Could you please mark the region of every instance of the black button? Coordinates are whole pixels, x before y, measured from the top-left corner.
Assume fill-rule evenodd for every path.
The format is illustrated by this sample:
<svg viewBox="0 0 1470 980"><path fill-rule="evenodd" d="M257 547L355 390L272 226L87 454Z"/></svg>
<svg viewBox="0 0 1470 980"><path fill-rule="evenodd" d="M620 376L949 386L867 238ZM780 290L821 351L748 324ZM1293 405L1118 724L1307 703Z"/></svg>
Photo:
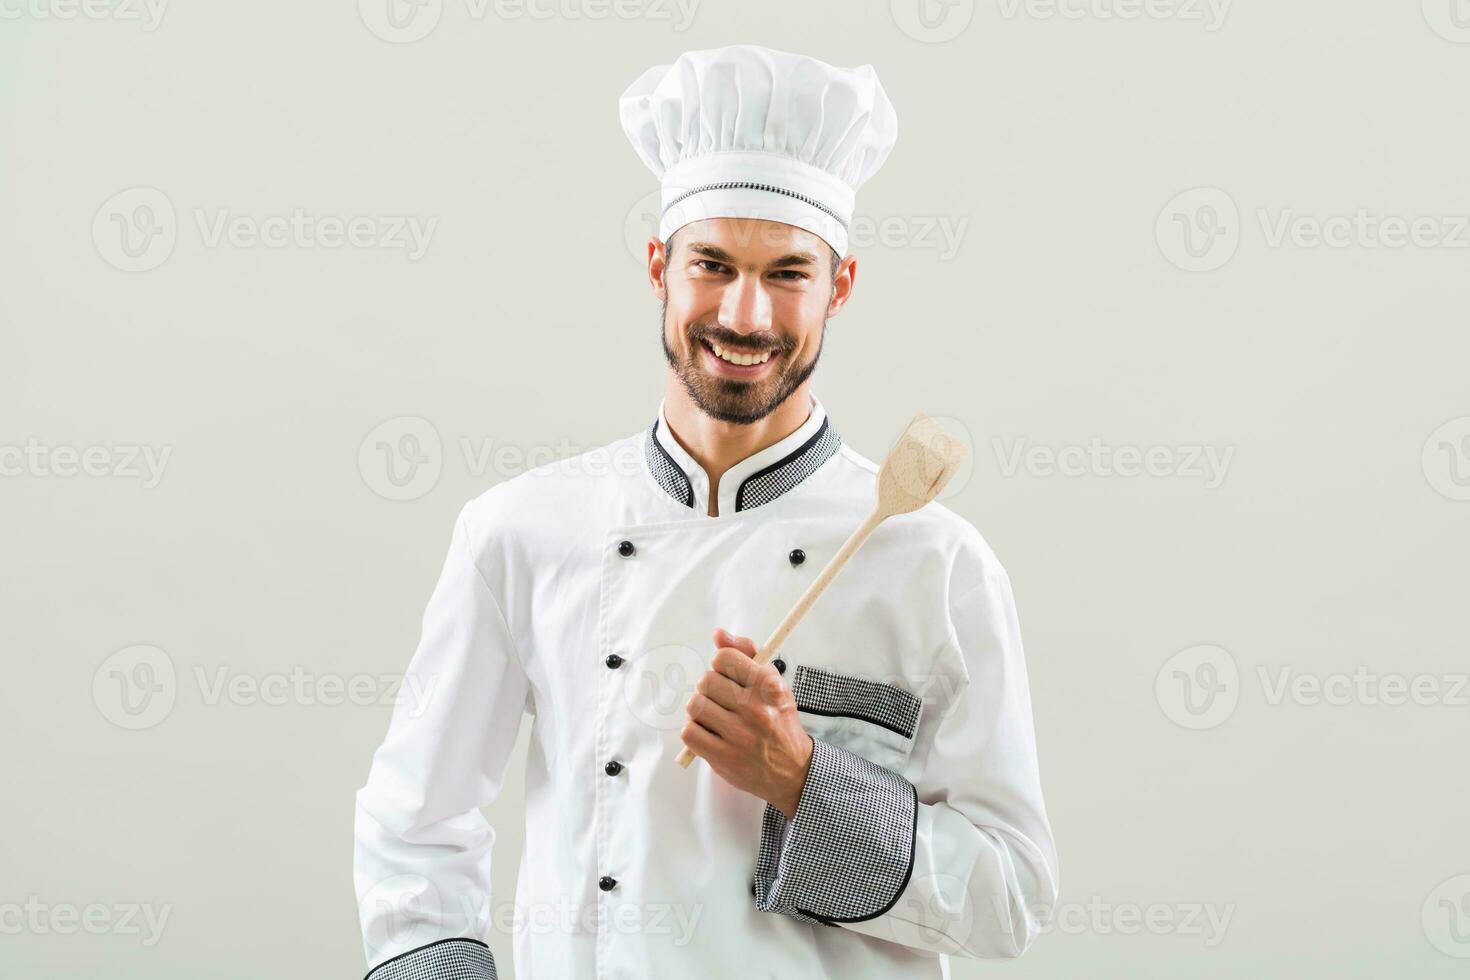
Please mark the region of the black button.
<svg viewBox="0 0 1470 980"><path fill-rule="evenodd" d="M605 875L598 880L599 888L604 891L611 891L617 884L616 879Z"/></svg>
<svg viewBox="0 0 1470 980"><path fill-rule="evenodd" d="M750 885L750 893L752 897L757 897L757 890L756 883L753 878Z"/></svg>
<svg viewBox="0 0 1470 980"><path fill-rule="evenodd" d="M619 554L623 557L630 557L635 553L636 549L632 542L628 540L624 540L619 543L618 548Z"/></svg>
<svg viewBox="0 0 1470 980"><path fill-rule="evenodd" d="M794 566L802 564L805 560L805 554L802 549L798 548L792 550L788 556L790 563Z"/></svg>
<svg viewBox="0 0 1470 980"><path fill-rule="evenodd" d="M780 658L777 658L772 661L779 673L784 675L786 664L784 660Z"/></svg>
<svg viewBox="0 0 1470 980"><path fill-rule="evenodd" d="M605 663L607 667L615 669L621 666L625 659L616 654L610 654L605 659Z"/></svg>
<svg viewBox="0 0 1470 980"><path fill-rule="evenodd" d="M606 763L604 767L606 773L611 776L615 776L621 771L623 767L621 763L615 760Z"/></svg>

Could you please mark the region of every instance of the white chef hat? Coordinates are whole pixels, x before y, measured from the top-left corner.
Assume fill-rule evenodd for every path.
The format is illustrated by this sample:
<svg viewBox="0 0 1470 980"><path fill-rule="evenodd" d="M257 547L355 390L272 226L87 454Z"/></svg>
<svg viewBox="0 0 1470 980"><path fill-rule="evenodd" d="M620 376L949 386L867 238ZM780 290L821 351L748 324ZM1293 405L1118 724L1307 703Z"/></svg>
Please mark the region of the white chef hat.
<svg viewBox="0 0 1470 980"><path fill-rule="evenodd" d="M642 161L660 178L662 206L658 235L662 241L683 224L711 217L760 218L799 226L823 238L841 256L846 254L857 189L881 167L897 139L897 116L871 65L842 69L810 57L752 45L735 45L683 53L673 64L650 68L622 93L619 102L621 125Z"/></svg>

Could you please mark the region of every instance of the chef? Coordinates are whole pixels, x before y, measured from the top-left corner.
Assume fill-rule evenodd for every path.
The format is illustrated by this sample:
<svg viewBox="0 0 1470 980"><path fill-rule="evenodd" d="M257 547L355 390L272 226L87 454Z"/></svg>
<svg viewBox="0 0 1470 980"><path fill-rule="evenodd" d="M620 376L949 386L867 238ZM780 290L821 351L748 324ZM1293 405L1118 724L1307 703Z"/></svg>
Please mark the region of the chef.
<svg viewBox="0 0 1470 980"><path fill-rule="evenodd" d="M874 506L877 464L846 443L811 385L827 322L851 297L857 266L847 246L856 190L883 164L896 139L896 115L871 66L849 69L765 47L738 45L690 52L644 73L620 96L620 120L638 155L661 180L659 233L648 242L647 277L661 305L667 380L655 418L633 434L581 455L533 469L488 489L459 512L404 688L430 694L400 703L356 801L354 877L370 980L483 980L497 976L488 930L509 931L516 975L529 980L707 978L948 978L950 957L1018 957L1047 923L1058 892L1057 856L1040 786L1027 675L1010 579L978 531L938 501L881 523L768 663L756 663L756 649ZM525 841L513 903L490 901L493 831L479 809L498 798L524 713L533 715L525 777ZM686 769L674 762L685 745L700 756Z"/></svg>

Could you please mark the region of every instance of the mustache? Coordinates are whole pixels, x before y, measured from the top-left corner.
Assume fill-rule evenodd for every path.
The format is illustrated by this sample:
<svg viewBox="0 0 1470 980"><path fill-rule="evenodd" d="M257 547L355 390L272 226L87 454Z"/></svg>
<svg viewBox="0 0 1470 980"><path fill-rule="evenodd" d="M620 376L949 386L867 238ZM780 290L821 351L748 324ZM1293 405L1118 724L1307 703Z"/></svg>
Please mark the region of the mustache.
<svg viewBox="0 0 1470 980"><path fill-rule="evenodd" d="M722 330L714 330L700 330L692 333L692 339L696 342L707 340L723 348L743 352L761 353L768 350L784 354L788 349L788 343L777 335L744 335Z"/></svg>

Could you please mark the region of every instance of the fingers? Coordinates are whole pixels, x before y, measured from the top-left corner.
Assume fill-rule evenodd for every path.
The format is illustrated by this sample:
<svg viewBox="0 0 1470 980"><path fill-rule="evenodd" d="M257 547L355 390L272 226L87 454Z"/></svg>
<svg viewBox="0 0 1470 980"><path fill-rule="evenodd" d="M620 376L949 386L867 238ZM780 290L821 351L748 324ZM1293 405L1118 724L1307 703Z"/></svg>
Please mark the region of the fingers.
<svg viewBox="0 0 1470 980"><path fill-rule="evenodd" d="M752 639L730 633L722 628L715 628L715 644L717 648L726 646L733 647L753 658L759 653Z"/></svg>
<svg viewBox="0 0 1470 980"><path fill-rule="evenodd" d="M685 706L692 721L702 726L718 736L722 736L735 728L735 719L732 712L696 690Z"/></svg>
<svg viewBox="0 0 1470 980"><path fill-rule="evenodd" d="M686 723L681 731L681 739L697 756L706 757L717 747L721 740L715 735L697 722L692 719Z"/></svg>
<svg viewBox="0 0 1470 980"><path fill-rule="evenodd" d="M767 665L758 664L748 655L732 647L722 647L716 651L712 661L712 669L744 687L748 687L758 682L760 676Z"/></svg>
<svg viewBox="0 0 1470 980"><path fill-rule="evenodd" d="M737 710L741 704L749 699L749 690L722 674L712 670L702 675L696 686L696 690L703 694L722 707L732 711Z"/></svg>

